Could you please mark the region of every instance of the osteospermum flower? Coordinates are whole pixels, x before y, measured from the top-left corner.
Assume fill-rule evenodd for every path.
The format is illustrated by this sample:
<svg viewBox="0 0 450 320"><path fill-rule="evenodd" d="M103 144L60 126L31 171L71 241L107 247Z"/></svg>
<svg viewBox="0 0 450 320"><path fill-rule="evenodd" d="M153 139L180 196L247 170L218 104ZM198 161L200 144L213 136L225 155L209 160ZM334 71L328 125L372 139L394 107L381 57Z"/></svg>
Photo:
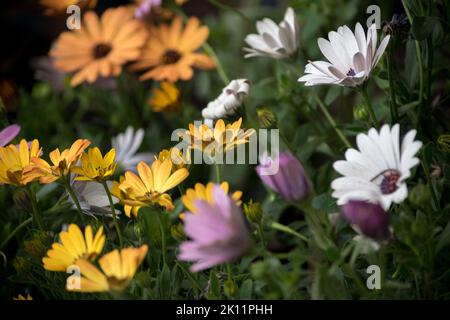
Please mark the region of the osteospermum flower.
<svg viewBox="0 0 450 320"><path fill-rule="evenodd" d="M84 9L88 8L92 8L96 6L97 2L97 0L40 0L40 4L45 7L45 14L51 15L58 14L66 14L66 11L69 6L74 5Z"/></svg>
<svg viewBox="0 0 450 320"><path fill-rule="evenodd" d="M0 147L0 183L14 185L18 186L25 185L30 181L24 180L24 171L29 166L31 159L35 158L37 159L40 155L42 150L39 146L38 140L33 140L30 146L24 138L20 142L19 146L12 144L5 147Z"/></svg>
<svg viewBox="0 0 450 320"><path fill-rule="evenodd" d="M169 149L164 149L159 152L157 159L162 162L167 159L171 160L173 165L172 168L172 173L179 169L183 168L187 168L190 163L190 155L188 152L185 157L182 151L175 147L173 147Z"/></svg>
<svg viewBox="0 0 450 320"><path fill-rule="evenodd" d="M13 124L8 126L1 131L0 132L0 147L3 147L9 143L19 134L20 130L21 129L19 125L15 124Z"/></svg>
<svg viewBox="0 0 450 320"><path fill-rule="evenodd" d="M171 197L166 192L175 187L187 178L189 174L188 170L184 168L179 169L172 173L172 162L169 158L163 161L155 160L150 167L144 162L140 162L137 167L139 176L130 171L126 172L124 176L119 183L115 183L112 189L112 193L124 204L125 213L129 218L132 212L136 218L140 208L145 206L160 205L170 211L174 208Z"/></svg>
<svg viewBox="0 0 450 320"><path fill-rule="evenodd" d="M304 168L300 162L295 156L288 152L282 152L277 157L271 158L264 154L260 159L260 164L256 168L256 172L264 183L266 185L271 189L279 194L284 200L295 202L303 199L307 196L311 189L311 183L305 172ZM276 168L274 164L278 165L276 172L274 172Z"/></svg>
<svg viewBox="0 0 450 320"><path fill-rule="evenodd" d="M286 58L293 54L297 49L299 45L299 29L294 10L292 8L288 8L285 14L282 22L278 25L270 19L266 18L257 22L256 27L259 34L251 34L246 36L245 41L251 48L244 48L244 51L249 52L244 56L247 58L258 56L266 56L277 59L281 59Z"/></svg>
<svg viewBox="0 0 450 320"><path fill-rule="evenodd" d="M160 88L155 88L153 91L153 97L149 100L149 104L154 112L163 112L167 111L172 112L180 110L180 92L176 85L170 82L165 81L160 84Z"/></svg>
<svg viewBox="0 0 450 320"><path fill-rule="evenodd" d="M139 248L133 248L131 247L120 250L117 249L106 254L99 259L100 270L87 260L83 259L77 261L76 265L80 267L81 279L79 288L75 287L66 288L71 291L88 292L102 292L106 291L119 292L124 290L128 285L130 281L134 276L138 268L146 256L148 249L148 245L144 245Z"/></svg>
<svg viewBox="0 0 450 320"><path fill-rule="evenodd" d="M207 107L202 110L202 115L206 121L210 121L211 125L214 120L215 120L229 116L234 115L237 110L241 106L244 99L249 93L251 82L246 79L237 79L231 81L224 89L223 87L222 93L214 100L208 103Z"/></svg>
<svg viewBox="0 0 450 320"><path fill-rule="evenodd" d="M246 252L250 245L250 238L241 209L236 205L235 201L228 196L220 186L214 185L212 193L215 202L211 204L207 201L197 200L195 203L196 213L187 213L184 218L184 230L186 234L190 239L180 245L180 253L178 257L180 260L191 261L196 261L191 267L191 272L197 272L222 263L233 261Z"/></svg>
<svg viewBox="0 0 450 320"><path fill-rule="evenodd" d="M103 227L101 226L94 236L90 225L85 228L84 236L79 227L74 224L70 224L67 231L63 231L59 234L60 242L53 243L52 248L47 252L47 256L42 259L43 265L46 270L53 271L66 271L68 267L75 264L78 259L82 259L93 260L102 252L105 241L105 236L103 233Z"/></svg>
<svg viewBox="0 0 450 320"><path fill-rule="evenodd" d="M24 295L20 294L18 296L13 298L13 300L33 300L32 296L29 294Z"/></svg>
<svg viewBox="0 0 450 320"><path fill-rule="evenodd" d="M220 119L216 122L215 127L211 129L208 125L204 124L197 127L193 124L189 124L189 128L190 129L179 135L183 138L183 140L189 144L190 148L197 149L211 157L213 157L219 154L223 154L241 144L249 142L249 137L255 133L255 129L249 129L247 130L241 129L242 118L238 118L240 119L230 124L225 125L224 121Z"/></svg>
<svg viewBox="0 0 450 320"><path fill-rule="evenodd" d="M372 70L376 67L388 44L390 37L388 34L382 41L377 49L377 34L376 25L374 24L369 28L366 36L360 23L357 23L354 34L347 26L338 27L337 32L333 31L329 32L328 36L329 40L319 38L318 43L320 50L330 62L321 61L309 62L305 68L305 74L297 81L304 82L306 86L310 86L322 84L335 84L343 86L356 86L362 84L369 76Z"/></svg>
<svg viewBox="0 0 450 320"><path fill-rule="evenodd" d="M210 69L215 67L213 60L205 54L197 53L196 50L201 47L208 37L209 29L205 26L201 26L199 20L194 17L190 17L183 29L181 17L176 17L170 25L163 23L157 26L150 27L149 38L138 60L132 67L136 70L151 69L143 74L140 78L142 80L153 79L157 81L161 81L166 80L171 82L175 82L180 79L185 80L191 79L193 75L193 67L204 69Z"/></svg>
<svg viewBox="0 0 450 320"><path fill-rule="evenodd" d="M196 213L197 211L195 204L197 200L207 201L210 204L214 204L213 189L216 184L209 182L206 186L200 183L196 183L194 188L187 189L185 195L182 196L182 201L187 210L192 213ZM236 205L240 206L242 202L241 199L242 195L242 191L236 191L231 194L231 198L235 201ZM228 182L223 182L219 185L225 193L228 194L229 188Z"/></svg>
<svg viewBox="0 0 450 320"><path fill-rule="evenodd" d="M102 182L106 180L111 177L114 173L117 165L115 162L115 149L113 148L103 157L99 148L95 147L90 149L87 153L82 154L81 159L81 166L77 166L72 169L73 173L77 174L76 180L85 181L93 181Z"/></svg>
<svg viewBox="0 0 450 320"><path fill-rule="evenodd" d="M110 205L108 196L103 186L97 182L85 181L72 181L71 186L79 202L82 212L90 216L99 215L104 216L108 216L112 217L112 211ZM67 198L73 209L78 209L75 203L67 192ZM107 181L107 185L110 191L113 185L113 182ZM113 197L113 203L115 204L119 202L119 200ZM115 214L120 214L121 212L115 208Z"/></svg>
<svg viewBox="0 0 450 320"><path fill-rule="evenodd" d="M334 180L331 185L333 191L332 196L338 199L336 204L343 205L352 200L364 200L374 203L378 203L387 211L392 203L401 203L408 195L406 180L411 174L410 170L420 162L415 155L422 146L422 142L415 140L416 130L410 130L404 137L400 145L400 126L396 123L391 129L388 125L384 125L379 132L375 128L371 128L367 134L358 134L356 139L359 150L348 149L345 154L346 160L336 161L333 166L335 170L344 176Z"/></svg>
<svg viewBox="0 0 450 320"><path fill-rule="evenodd" d="M49 154L52 165L51 165L46 161L37 157L33 157L30 164L25 168L24 173L23 181L28 182L38 180L40 183L45 184L51 183L69 175L71 171L76 164L84 150L92 143L86 139L77 139L69 149L65 149L62 153L59 149L56 149Z"/></svg>
<svg viewBox="0 0 450 320"><path fill-rule="evenodd" d="M144 131L142 128L135 131L133 127L129 126L124 133L119 133L116 137L112 138L112 146L116 151L116 163L124 170L129 170L136 171L136 165L141 161L148 161L153 158L153 153L137 153L137 151L141 145L144 137Z"/></svg>
<svg viewBox="0 0 450 320"><path fill-rule="evenodd" d="M92 83L99 77L118 76L121 72L123 64L138 57L147 35L146 31L139 22L133 19L131 11L126 8L121 7L106 10L100 20L94 12L87 12L83 17L83 24L80 29L62 33L59 37L49 54L55 59L55 66L60 70L66 72L75 72L70 84L75 86L85 81Z"/></svg>

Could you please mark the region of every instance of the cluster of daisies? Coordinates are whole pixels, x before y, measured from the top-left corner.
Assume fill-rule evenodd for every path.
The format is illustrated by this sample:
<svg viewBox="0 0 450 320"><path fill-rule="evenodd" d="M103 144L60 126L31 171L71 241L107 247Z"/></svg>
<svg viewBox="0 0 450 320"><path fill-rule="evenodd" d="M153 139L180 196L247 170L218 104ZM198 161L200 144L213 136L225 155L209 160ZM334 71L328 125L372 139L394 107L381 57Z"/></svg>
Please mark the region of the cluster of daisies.
<svg viewBox="0 0 450 320"><path fill-rule="evenodd" d="M36 182L43 184L58 183L64 190L68 200L77 212L84 231L76 224L71 224L63 231L42 260L45 270L64 273L71 266L77 266L81 272L81 285L67 283L67 290L89 292L119 292L125 289L150 250L147 245L131 246L122 235L119 204L128 220L138 218L142 207L153 207L163 214L174 209L171 192L182 184L189 175L189 155L174 147L156 154L137 153L145 132L131 128L112 139L110 151L104 153L85 139L76 140L67 150L55 149L46 155L37 139L30 142L23 139L19 144L9 144L19 133L20 127L13 125L0 132L0 183L24 189L32 204L33 220L37 228L45 230L46 226L30 184ZM175 84L178 80L190 80L193 76L193 68L213 69L218 61L198 51L207 39L209 31L196 17L184 19L161 7L161 1L141 0L131 6L108 9L100 17L92 11L84 12L81 29L61 33L49 53L57 70L72 74L71 85L76 86L85 82L92 83L101 77L118 76L129 61L131 70L142 71L141 80L152 79L161 83L150 102L155 111L177 107L180 93ZM366 104L374 127L357 136L355 149L337 127L337 132L349 148L344 154L345 160L336 161L332 167L342 176L332 181L331 188L344 217L362 234L376 240L389 239L389 210L393 203L399 204L408 196L407 179L419 161L415 156L423 144L415 139L416 130L409 130L401 140L400 124L380 126L370 106ZM182 202L186 210L180 216L187 239L179 245L178 259L192 262L191 271L196 272L235 260L245 254L252 245L248 223L258 222L258 207L251 203L241 206L242 191L230 191L227 181L204 184L198 183L184 191L180 188ZM319 48L328 61L310 61L299 81L311 86L322 84L348 86L363 92L372 70L376 67L389 43L389 35L378 41L375 25L366 30L358 23L354 32L346 26L330 32L327 39L318 39ZM179 135L188 143L188 150L198 150L213 159L249 142L256 130L242 130L242 119L226 124L226 118L235 114L249 94L251 83L245 79L237 79L230 82L217 97L202 110L204 124L197 126L193 123ZM315 188L298 158L291 150L262 156L256 171L264 184L290 204L309 200ZM256 23L257 33L246 36L245 58L266 57L286 60L299 49L299 29L294 10L289 7L279 25L267 18ZM97 214L112 218L117 238L109 238L118 248L103 254L106 237L102 227L95 231L86 221ZM43 4L57 12L59 1L42 0ZM82 1L87 8L92 8L96 1ZM124 172L119 179L113 180L116 172ZM271 172L275 162L279 170Z"/></svg>

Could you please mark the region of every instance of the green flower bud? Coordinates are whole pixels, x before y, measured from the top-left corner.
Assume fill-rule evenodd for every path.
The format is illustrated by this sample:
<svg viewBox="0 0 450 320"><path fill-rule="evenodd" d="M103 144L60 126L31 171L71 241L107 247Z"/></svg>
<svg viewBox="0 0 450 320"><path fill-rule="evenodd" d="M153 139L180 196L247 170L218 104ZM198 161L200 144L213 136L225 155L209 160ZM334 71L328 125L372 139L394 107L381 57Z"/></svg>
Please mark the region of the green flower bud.
<svg viewBox="0 0 450 320"><path fill-rule="evenodd" d="M40 259L46 255L47 249L49 245L48 236L46 232L42 231L37 231L39 232L34 233L32 239L27 241L24 241L24 251L29 255L38 259Z"/></svg>
<svg viewBox="0 0 450 320"><path fill-rule="evenodd" d="M31 211L31 204L29 200L29 198L26 191L22 189L16 189L13 194L13 200L16 205L20 210L27 211Z"/></svg>
<svg viewBox="0 0 450 320"><path fill-rule="evenodd" d="M16 256L13 261L13 266L17 273L24 273L28 272L30 265L26 258L20 256Z"/></svg>
<svg viewBox="0 0 450 320"><path fill-rule="evenodd" d="M441 134L437 140L438 147L444 152L446 153L450 153L450 134L443 134L442 136Z"/></svg>
<svg viewBox="0 0 450 320"><path fill-rule="evenodd" d="M228 298L233 298L236 293L238 288L234 281L231 279L227 279L224 283L224 292Z"/></svg>
<svg viewBox="0 0 450 320"><path fill-rule="evenodd" d="M184 227L182 223L180 223L172 225L170 230L173 238L179 241L181 241L185 239Z"/></svg>
<svg viewBox="0 0 450 320"><path fill-rule="evenodd" d="M358 105L354 107L353 113L354 119L360 121L366 121L369 119L369 115L364 105Z"/></svg>
<svg viewBox="0 0 450 320"><path fill-rule="evenodd" d="M409 193L409 199L413 205L420 207L429 204L429 203L431 199L431 194L430 190L428 186L421 184L417 184L419 185L414 186Z"/></svg>
<svg viewBox="0 0 450 320"><path fill-rule="evenodd" d="M277 127L277 118L275 114L270 110L264 107L260 108L256 110L258 121L261 127L266 129L275 128Z"/></svg>
<svg viewBox="0 0 450 320"><path fill-rule="evenodd" d="M259 223L261 220L263 212L260 203L256 202L254 203L251 199L248 203L243 205L244 211L244 213L248 220L254 223Z"/></svg>

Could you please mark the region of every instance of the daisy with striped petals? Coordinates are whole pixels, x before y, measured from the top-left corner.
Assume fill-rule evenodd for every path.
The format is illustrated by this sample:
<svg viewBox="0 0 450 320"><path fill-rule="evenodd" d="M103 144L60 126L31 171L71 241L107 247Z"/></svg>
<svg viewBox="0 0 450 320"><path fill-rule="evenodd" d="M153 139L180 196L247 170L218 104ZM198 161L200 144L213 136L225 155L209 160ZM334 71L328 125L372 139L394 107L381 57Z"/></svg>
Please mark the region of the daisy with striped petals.
<svg viewBox="0 0 450 320"><path fill-rule="evenodd" d="M400 145L400 126L396 123L391 129L388 125L384 125L379 132L372 127L367 134L359 134L356 139L359 150L348 149L345 154L346 160L336 161L333 166L336 171L343 175L332 182L331 186L333 190L332 196L338 199L336 204L343 205L352 200L364 200L374 203L378 202L387 211L392 203L401 203L408 195L406 180L411 174L411 169L419 163L419 159L415 157L423 143L415 139L416 130L410 130L404 137Z"/></svg>

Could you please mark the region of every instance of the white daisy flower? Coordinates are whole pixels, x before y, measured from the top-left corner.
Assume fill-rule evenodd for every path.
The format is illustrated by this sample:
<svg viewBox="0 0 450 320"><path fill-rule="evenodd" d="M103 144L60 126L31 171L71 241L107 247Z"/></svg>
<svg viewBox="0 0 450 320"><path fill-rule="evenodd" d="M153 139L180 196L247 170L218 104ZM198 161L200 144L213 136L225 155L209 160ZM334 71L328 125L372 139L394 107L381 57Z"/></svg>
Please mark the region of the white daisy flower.
<svg viewBox="0 0 450 320"><path fill-rule="evenodd" d="M299 45L298 35L299 29L295 14L293 8L287 8L283 21L278 25L270 19L266 18L257 22L256 27L259 34L251 34L246 36L245 41L251 48L244 48L244 51L249 52L244 56L247 58L258 56L266 56L278 59L287 58L296 51Z"/></svg>
<svg viewBox="0 0 450 320"><path fill-rule="evenodd" d="M333 165L334 169L344 176L334 180L331 185L334 190L332 196L338 199L337 204L342 206L350 200L365 200L374 203L378 202L387 211L392 203L401 203L408 195L406 180L410 175L410 170L419 163L419 159L414 156L422 146L422 142L415 140L416 130L411 130L404 136L401 146L399 136L400 128L397 123L391 129L388 125L384 125L378 134L377 129L371 128L367 134L358 134L356 141L359 150L348 149L345 154L346 160L337 161Z"/></svg>
<svg viewBox="0 0 450 320"><path fill-rule="evenodd" d="M322 84L335 84L343 86L357 86L364 82L378 63L388 44L390 37L388 34L381 42L377 50L377 34L376 25L374 24L368 29L366 36L360 23L357 23L354 34L347 26L339 27L337 32L333 31L329 32L328 36L329 40L322 38L318 38L318 44L321 51L329 62L323 61L309 61L305 68L305 74L297 81L304 82L306 86L310 86Z"/></svg>
<svg viewBox="0 0 450 320"><path fill-rule="evenodd" d="M89 181L76 181L72 180L71 185L74 192L79 202L81 208L84 213L93 217L95 215L100 215L112 217L112 212L110 207L109 200L104 188L100 183ZM73 209L77 208L72 198L66 192L66 196ZM111 189L113 182L107 181L108 188ZM113 203L115 204L119 202L118 198L113 197ZM122 213L116 209L116 214Z"/></svg>
<svg viewBox="0 0 450 320"><path fill-rule="evenodd" d="M112 139L112 146L116 151L116 161L123 170L127 170L136 171L136 167L139 162L142 161L148 162L154 160L154 155L151 153L136 153L142 143L144 136L144 129L139 129L134 131L133 127L129 126L124 133L122 133L113 138Z"/></svg>
<svg viewBox="0 0 450 320"><path fill-rule="evenodd" d="M237 79L231 81L222 91L222 93L214 100L208 103L207 107L202 110L202 115L206 121L204 122L209 125L211 123L215 120L228 116L235 114L236 110L242 105L243 100L249 93L251 82L246 79Z"/></svg>

